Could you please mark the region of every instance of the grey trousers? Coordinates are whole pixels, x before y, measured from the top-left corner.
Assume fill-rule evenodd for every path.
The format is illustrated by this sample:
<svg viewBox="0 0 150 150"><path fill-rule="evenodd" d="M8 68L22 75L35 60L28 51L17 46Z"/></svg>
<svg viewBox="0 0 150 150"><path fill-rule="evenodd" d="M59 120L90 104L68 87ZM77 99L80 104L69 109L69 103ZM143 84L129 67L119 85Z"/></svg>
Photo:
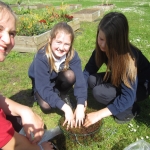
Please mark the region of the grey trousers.
<svg viewBox="0 0 150 150"><path fill-rule="evenodd" d="M105 74L104 72L102 73L97 73L93 75L90 76L88 80L88 85L92 90L93 96L98 102L107 106L109 104L113 102L116 97L120 94L120 90L121 89L117 88L111 84L110 78L105 82L104 83L103 78ZM134 104L123 112L120 113L115 116L116 117L121 120L125 120L129 116L133 115L133 116L140 111L140 109L137 103L139 101L143 100L147 98L149 94L148 89L145 88L144 84L142 85L138 85L137 90L137 94L136 99ZM141 92L138 92L139 91Z"/></svg>

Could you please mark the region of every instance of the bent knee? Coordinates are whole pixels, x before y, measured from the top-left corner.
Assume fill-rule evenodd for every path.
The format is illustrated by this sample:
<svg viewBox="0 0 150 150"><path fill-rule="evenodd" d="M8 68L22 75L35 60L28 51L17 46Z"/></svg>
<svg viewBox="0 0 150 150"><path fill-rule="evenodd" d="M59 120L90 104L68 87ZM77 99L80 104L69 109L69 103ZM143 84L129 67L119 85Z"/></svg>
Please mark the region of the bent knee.
<svg viewBox="0 0 150 150"><path fill-rule="evenodd" d="M41 98L39 94L38 94L36 91L35 96L40 107L43 113L49 113L51 110L51 106Z"/></svg>
<svg viewBox="0 0 150 150"><path fill-rule="evenodd" d="M41 104L39 104L40 105L40 107L43 113L47 114L47 113L50 113L51 110L51 107L48 104L47 105L41 105ZM48 106L47 106L48 105Z"/></svg>
<svg viewBox="0 0 150 150"><path fill-rule="evenodd" d="M92 90L96 85L96 77L91 75L92 76L89 76L88 81L88 85Z"/></svg>
<svg viewBox="0 0 150 150"><path fill-rule="evenodd" d="M93 95L96 100L100 102L106 99L104 98L106 97L100 89L96 87L94 87L93 90Z"/></svg>
<svg viewBox="0 0 150 150"><path fill-rule="evenodd" d="M115 97L116 96L116 92L115 91L111 92L110 93L108 89L106 90L107 89L104 90L103 86L101 89L100 86L97 86L93 88L93 95L96 100L101 103L106 105L112 101Z"/></svg>

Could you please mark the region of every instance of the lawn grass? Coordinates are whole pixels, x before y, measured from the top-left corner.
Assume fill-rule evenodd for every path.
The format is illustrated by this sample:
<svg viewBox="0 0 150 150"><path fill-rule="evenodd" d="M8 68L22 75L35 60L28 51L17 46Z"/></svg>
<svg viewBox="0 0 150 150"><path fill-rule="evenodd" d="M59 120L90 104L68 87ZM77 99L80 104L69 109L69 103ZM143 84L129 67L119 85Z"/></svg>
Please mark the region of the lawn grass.
<svg viewBox="0 0 150 150"><path fill-rule="evenodd" d="M33 97L30 96L31 90L31 82L28 76L28 69L34 55L33 53L20 53L12 51L8 56L5 62L0 63L1 72L0 73L0 92L4 95L18 102L29 106L37 113L42 117L48 129L57 126L59 120L63 112L57 110L52 112L51 114L43 114L39 108L39 106L33 101ZM99 149L104 150L121 150L131 143L136 141L138 139L143 139L150 143L150 137L148 138L150 134L150 100L148 99L140 103L141 109L140 115L133 120L128 124L119 125L114 121L113 117L108 117L103 119L104 123L99 133L99 138L97 142L92 141L94 143L87 147L78 145L80 144L70 146L68 143L70 143L70 139L66 139L66 150L95 150ZM131 0L125 1L121 1L110 0L116 7L111 11L119 11L124 13L128 19L130 28L130 32L129 36L132 43L139 47L145 56L150 60L150 30L149 25L150 21L149 17L150 11L150 6L148 1L143 1L137 0L136 2ZM75 49L77 50L82 61L82 67L83 69L90 56L95 46L95 38L96 34L97 26L101 18L100 18L93 22L81 22L81 28L77 31L75 33L76 36L74 44ZM93 98L89 90L88 107L91 107L97 110L103 107L96 102ZM80 3L88 4L93 2L91 1L84 1L67 1L67 3ZM72 93L74 92L70 91L71 98L74 98ZM104 71L105 67L104 65L100 71ZM94 1L93 3L98 3L98 1ZM37 3L41 1L36 0ZM53 3L57 4L54 0ZM65 149L63 146L62 150Z"/></svg>

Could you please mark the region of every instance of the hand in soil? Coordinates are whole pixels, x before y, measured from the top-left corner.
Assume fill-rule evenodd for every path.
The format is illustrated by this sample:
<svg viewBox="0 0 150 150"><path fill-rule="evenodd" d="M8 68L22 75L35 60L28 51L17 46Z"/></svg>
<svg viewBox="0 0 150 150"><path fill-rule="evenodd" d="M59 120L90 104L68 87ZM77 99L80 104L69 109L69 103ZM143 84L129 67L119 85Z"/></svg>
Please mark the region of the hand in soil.
<svg viewBox="0 0 150 150"><path fill-rule="evenodd" d="M93 112L86 115L85 121L83 125L85 127L87 127L93 124L94 124L100 120L101 120L100 116L98 112L98 111L94 112Z"/></svg>
<svg viewBox="0 0 150 150"><path fill-rule="evenodd" d="M72 110L70 106L66 104L64 104L62 108L62 109L65 113L65 120L63 124L64 127L66 123L67 124L67 128L68 130L70 126L72 129L75 124L74 115Z"/></svg>
<svg viewBox="0 0 150 150"><path fill-rule="evenodd" d="M79 128L69 128L67 131L66 127L67 128L66 124L64 127L63 124L65 118L63 117L61 117L59 124L61 125L59 125L61 129L64 133L71 134L88 134L93 132L99 129L102 124L102 120L100 120L94 124L89 126L90 127L84 127L83 125Z"/></svg>
<svg viewBox="0 0 150 150"><path fill-rule="evenodd" d="M85 116L84 105L80 104L78 104L76 109L74 113L75 123L75 128L79 127L80 129L81 125L83 125Z"/></svg>

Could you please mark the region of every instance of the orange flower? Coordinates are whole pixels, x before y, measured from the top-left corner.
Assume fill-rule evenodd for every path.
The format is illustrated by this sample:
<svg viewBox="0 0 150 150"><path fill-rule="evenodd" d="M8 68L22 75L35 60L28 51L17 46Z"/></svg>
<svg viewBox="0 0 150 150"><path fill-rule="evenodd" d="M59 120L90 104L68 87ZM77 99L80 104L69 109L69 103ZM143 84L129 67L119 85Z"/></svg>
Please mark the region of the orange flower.
<svg viewBox="0 0 150 150"><path fill-rule="evenodd" d="M46 20L43 19L38 22L42 23L46 23Z"/></svg>

